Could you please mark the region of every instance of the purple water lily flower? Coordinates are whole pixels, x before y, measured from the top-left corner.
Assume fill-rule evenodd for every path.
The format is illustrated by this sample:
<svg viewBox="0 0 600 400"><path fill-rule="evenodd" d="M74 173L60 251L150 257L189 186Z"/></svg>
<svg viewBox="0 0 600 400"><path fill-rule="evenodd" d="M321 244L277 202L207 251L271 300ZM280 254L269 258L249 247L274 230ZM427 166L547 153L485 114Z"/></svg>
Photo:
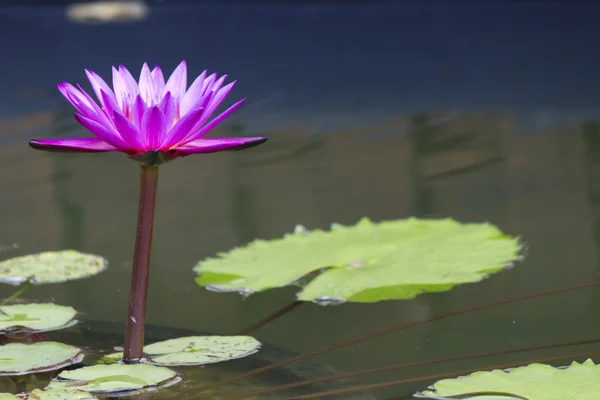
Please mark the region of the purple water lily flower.
<svg viewBox="0 0 600 400"><path fill-rule="evenodd" d="M68 152L122 152L140 163L140 191L137 226L124 342L123 359L124 363L139 363L143 358L143 350L155 204L160 164L186 155L232 150L238 150L258 145L266 141L264 137L238 138L204 138L205 134L218 125L242 104L244 100L239 101L211 120L211 116L220 105L231 90L235 82L223 86L226 76L217 79L216 73L209 76L204 71L187 89L187 65L182 61L166 82L159 67L152 70L144 63L138 84L125 67L113 68L113 90L94 72L85 70L100 104L95 102L82 88L66 83L59 84L58 89L79 112L74 116L80 124L96 137L43 140L32 140L28 143L35 149Z"/></svg>
<svg viewBox="0 0 600 400"><path fill-rule="evenodd" d="M223 86L226 75L219 78L214 74L208 76L205 70L187 89L187 70L185 60L174 71L166 82L160 68L156 67L151 71L145 62L138 83L124 66L113 68L113 91L103 79L93 72L86 70L86 74L99 101L99 106L80 86L76 87L66 82L58 84L58 89L77 110L76 120L96 137L92 138L79 138L40 140L30 140L30 144L34 149L67 152L122 152L144 165L155 165L189 155L243 149L263 143L268 139L261 137L237 138L207 138L203 136L219 124L241 105L245 99L240 100L210 121L210 117L221 104L236 82Z"/></svg>

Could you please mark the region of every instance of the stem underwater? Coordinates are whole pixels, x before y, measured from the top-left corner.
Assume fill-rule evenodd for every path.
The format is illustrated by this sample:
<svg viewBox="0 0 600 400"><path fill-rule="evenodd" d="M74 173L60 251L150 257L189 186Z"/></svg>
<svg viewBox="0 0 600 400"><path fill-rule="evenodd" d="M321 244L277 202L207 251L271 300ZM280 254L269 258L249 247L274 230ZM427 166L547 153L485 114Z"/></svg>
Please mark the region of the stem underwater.
<svg viewBox="0 0 600 400"><path fill-rule="evenodd" d="M123 361L129 364L139 362L143 355L145 321L151 251L154 213L159 170L157 166L152 167L142 165L140 172L140 190L139 205L135 247L130 288L126 326Z"/></svg>

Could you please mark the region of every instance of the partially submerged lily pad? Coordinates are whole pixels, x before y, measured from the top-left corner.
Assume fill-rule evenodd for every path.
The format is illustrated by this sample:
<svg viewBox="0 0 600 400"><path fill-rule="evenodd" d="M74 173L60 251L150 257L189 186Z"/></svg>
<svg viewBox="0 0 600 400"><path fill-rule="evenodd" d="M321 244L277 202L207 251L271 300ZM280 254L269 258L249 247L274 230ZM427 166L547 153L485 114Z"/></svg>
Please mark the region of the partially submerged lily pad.
<svg viewBox="0 0 600 400"><path fill-rule="evenodd" d="M145 388L176 383L177 379L177 373L167 368L144 364L113 364L111 365L95 365L72 370L63 371L48 385L46 389L60 389L67 390L75 386L79 389L91 393L103 393L136 391Z"/></svg>
<svg viewBox="0 0 600 400"><path fill-rule="evenodd" d="M81 362L84 356L79 348L56 342L39 342L32 344L28 344L12 343L0 346L0 375L6 375L13 376L46 371L51 371Z"/></svg>
<svg viewBox="0 0 600 400"><path fill-rule="evenodd" d="M72 250L63 250L65 251L47 252L23 256L14 258L0 262L0 282L16 285L28 281L34 284L56 283L88 277L99 273L106 269L108 264L107 260L102 257L95 255L82 253Z"/></svg>
<svg viewBox="0 0 600 400"><path fill-rule="evenodd" d="M0 333L8 331L22 330L23 329L34 331L47 331L59 329L73 325L74 318L78 312L71 307L65 306L61 306L50 303L33 303L31 304L20 304L0 306Z"/></svg>
<svg viewBox="0 0 600 400"><path fill-rule="evenodd" d="M503 270L519 257L521 247L517 238L505 235L496 227L487 223L462 224L451 219L433 220L408 219L375 223L365 218L353 226L332 225L329 231L316 230L308 231L302 227L297 227L294 233L272 241L257 240L247 245L199 262L193 269L201 276L195 278L198 284L214 291L234 291L247 294L292 284L310 274L319 273L298 295L298 300L311 301L323 304L347 301L362 302L412 298L421 293L446 291L459 284L477 282L489 275Z"/></svg>
<svg viewBox="0 0 600 400"><path fill-rule="evenodd" d="M30 400L94 400L98 398L89 393L84 391L72 389L66 390L59 389L55 389L45 390L36 389L31 392L28 398Z"/></svg>
<svg viewBox="0 0 600 400"><path fill-rule="evenodd" d="M155 343L145 346L143 350L148 364L177 366L190 365L200 365L221 362L245 357L255 353L259 350L261 343L252 337L248 336L189 336ZM102 362L109 363L118 361L122 359L123 353L115 353L103 357Z"/></svg>
<svg viewBox="0 0 600 400"><path fill-rule="evenodd" d="M415 394L415 397L435 399L479 399L483 400L502 399L518 400L522 399L531 400L598 400L600 391L600 366L596 365L590 359L581 364L574 362L566 368L558 368L543 364L534 363L526 366L508 370L479 371L467 376L454 379L445 379L437 382L426 391Z"/></svg>

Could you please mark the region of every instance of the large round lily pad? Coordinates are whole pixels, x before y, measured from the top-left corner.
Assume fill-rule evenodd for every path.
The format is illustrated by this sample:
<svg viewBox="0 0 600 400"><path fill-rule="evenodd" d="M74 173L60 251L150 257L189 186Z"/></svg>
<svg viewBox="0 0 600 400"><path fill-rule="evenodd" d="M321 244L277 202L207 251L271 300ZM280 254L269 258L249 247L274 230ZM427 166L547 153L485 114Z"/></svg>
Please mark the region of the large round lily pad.
<svg viewBox="0 0 600 400"><path fill-rule="evenodd" d="M72 389L66 390L58 389L54 389L46 390L34 389L30 394L28 398L30 400L94 400L98 398L89 393L84 391Z"/></svg>
<svg viewBox="0 0 600 400"><path fill-rule="evenodd" d="M0 346L0 375L11 375L9 376L22 375L38 372L51 371L80 362L84 356L79 348L56 342L40 342L32 344L28 344L12 343Z"/></svg>
<svg viewBox="0 0 600 400"><path fill-rule="evenodd" d="M188 336L155 343L145 346L143 350L146 358L146 362L150 364L170 366L197 365L207 364L221 362L245 357L255 353L259 350L261 343L252 337L248 336ZM107 363L119 361L123 358L123 353L115 353L104 357L102 361Z"/></svg>
<svg viewBox="0 0 600 400"><path fill-rule="evenodd" d="M79 389L91 393L104 393L128 391L134 391L145 388L174 383L177 379L177 373L167 368L144 364L113 364L111 365L96 365L72 370L62 371L47 387L47 389L68 389L75 386Z"/></svg>
<svg viewBox="0 0 600 400"><path fill-rule="evenodd" d="M65 306L61 306L50 303L34 303L30 304L20 304L0 306L0 332L9 331L20 330L24 328L28 330L39 331L45 331L54 330L65 327L71 326L77 311L71 307Z"/></svg>
<svg viewBox="0 0 600 400"><path fill-rule="evenodd" d="M72 250L63 250L65 251L47 252L23 256L14 258L0 262L0 282L16 285L29 281L34 284L56 283L88 277L99 273L106 269L108 264L107 260L102 257L95 255L82 253Z"/></svg>
<svg viewBox="0 0 600 400"><path fill-rule="evenodd" d="M193 269L200 275L196 282L210 290L223 291L235 291L246 294L292 284L311 273L319 273L298 295L299 300L328 304L345 301L362 302L412 298L421 293L447 291L456 285L480 281L490 274L501 271L519 258L520 246L517 238L505 235L496 227L487 223L462 224L451 219L425 220L412 218L387 222L375 223L365 218L353 226L332 225L329 231L316 230L310 231L298 226L294 233L272 241L257 240L247 245L199 262Z"/></svg>
<svg viewBox="0 0 600 400"><path fill-rule="evenodd" d="M558 368L543 364L533 364L509 370L480 371L467 376L454 379L446 379L436 382L429 390L416 394L415 397L436 399L479 399L492 400L491 396L495 395L494 399L526 400L598 400L600 391L600 366L594 364L590 359L581 364L574 362L566 368Z"/></svg>

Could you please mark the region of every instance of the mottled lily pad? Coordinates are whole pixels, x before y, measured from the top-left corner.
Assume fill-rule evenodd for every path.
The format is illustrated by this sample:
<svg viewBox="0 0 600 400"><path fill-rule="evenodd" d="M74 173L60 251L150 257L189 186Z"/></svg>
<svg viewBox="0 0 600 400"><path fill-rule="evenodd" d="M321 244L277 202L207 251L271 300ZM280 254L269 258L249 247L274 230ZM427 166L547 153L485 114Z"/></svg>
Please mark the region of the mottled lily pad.
<svg viewBox="0 0 600 400"><path fill-rule="evenodd" d="M28 398L30 400L34 399L35 400L94 400L98 398L89 393L84 391L78 390L70 390L54 389L46 390L34 389Z"/></svg>
<svg viewBox="0 0 600 400"><path fill-rule="evenodd" d="M558 368L543 364L534 363L526 366L508 370L479 371L467 376L454 379L445 379L437 382L426 391L415 394L415 397L435 399L470 399L493 400L500 399L519 400L523 399L530 400L598 400L600 391L600 366L596 365L590 359L581 364L574 362L566 368Z"/></svg>
<svg viewBox="0 0 600 400"><path fill-rule="evenodd" d="M136 391L145 388L171 384L178 380L176 372L164 367L142 364L113 364L111 365L95 365L72 370L63 371L48 385L46 389L68 389L76 386L79 390L83 390L90 393L103 393Z"/></svg>
<svg viewBox="0 0 600 400"><path fill-rule="evenodd" d="M0 306L0 333L7 331L21 330L23 329L35 331L49 331L71 326L77 313L77 311L71 307L65 306L61 306L50 303L34 303L30 304L20 304Z"/></svg>
<svg viewBox="0 0 600 400"><path fill-rule="evenodd" d="M11 376L22 375L38 372L51 371L80 362L84 357L80 349L65 344L54 342L39 342L32 344L28 344L12 343L0 346L0 375L7 375Z"/></svg>
<svg viewBox="0 0 600 400"><path fill-rule="evenodd" d="M34 284L56 283L88 277L99 273L106 269L108 264L107 260L99 256L95 255L81 253L73 250L63 250L65 251L47 252L23 256L14 258L0 262L0 282L16 285L28 281Z"/></svg>
<svg viewBox="0 0 600 400"><path fill-rule="evenodd" d="M496 227L487 223L462 224L451 219L427 220L409 219L375 223L365 218L353 226L332 225L329 231L316 230L310 231L298 226L294 233L272 241L257 240L247 245L199 262L193 269L201 276L195 278L198 284L214 291L234 291L246 294L293 284L310 274L316 275L297 296L299 300L328 304L345 301L362 302L412 298L421 293L446 291L459 284L478 282L489 275L503 270L518 258L521 247L517 238L505 235Z"/></svg>
<svg viewBox="0 0 600 400"><path fill-rule="evenodd" d="M199 365L221 362L245 357L255 353L259 350L261 343L252 337L248 336L189 336L151 344L144 347L144 352L147 364L170 366ZM124 353L116 353L105 356L101 361L107 363L116 362L122 359Z"/></svg>

